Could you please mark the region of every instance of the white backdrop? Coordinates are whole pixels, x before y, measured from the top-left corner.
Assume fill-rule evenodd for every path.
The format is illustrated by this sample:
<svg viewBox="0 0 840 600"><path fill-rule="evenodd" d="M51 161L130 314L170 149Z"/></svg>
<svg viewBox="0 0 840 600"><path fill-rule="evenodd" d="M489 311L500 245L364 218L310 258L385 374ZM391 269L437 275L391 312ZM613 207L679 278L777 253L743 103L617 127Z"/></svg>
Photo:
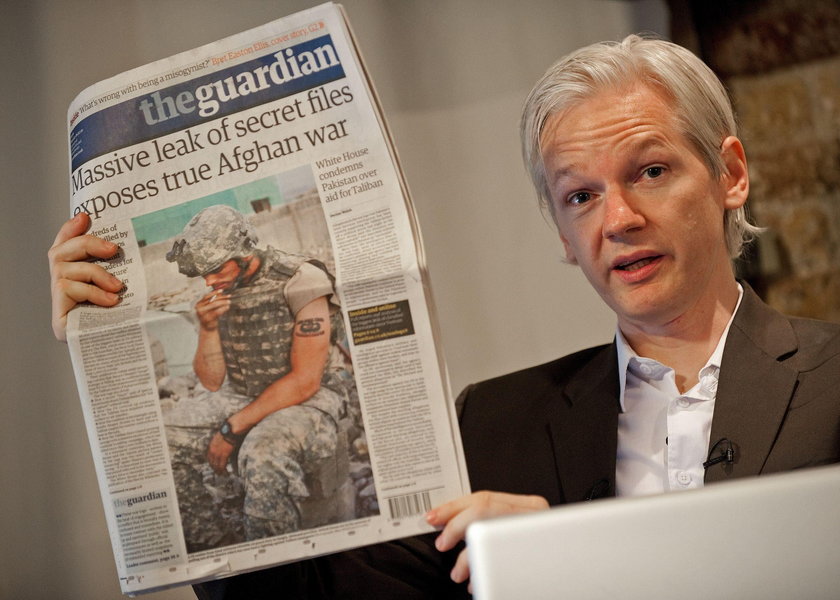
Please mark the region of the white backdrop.
<svg viewBox="0 0 840 600"><path fill-rule="evenodd" d="M530 86L555 58L580 45L645 29L667 34L668 20L664 0L443 1L349 0L345 3L394 133L421 222L453 388L456 392L467 383L551 359L576 349L610 340L615 321L575 268L561 264L561 244L538 210L519 157L517 126L520 106ZM3 201L0 312L3 333L2 424L0 431L0 599L44 598L98 600L120 597L92 463L66 348L51 338L46 250L69 211L65 117L67 104L84 87L109 75L249 28L313 4L305 1L125 0L0 0L0 62L2 68L0 128ZM188 588L153 594L152 599L193 598Z"/></svg>

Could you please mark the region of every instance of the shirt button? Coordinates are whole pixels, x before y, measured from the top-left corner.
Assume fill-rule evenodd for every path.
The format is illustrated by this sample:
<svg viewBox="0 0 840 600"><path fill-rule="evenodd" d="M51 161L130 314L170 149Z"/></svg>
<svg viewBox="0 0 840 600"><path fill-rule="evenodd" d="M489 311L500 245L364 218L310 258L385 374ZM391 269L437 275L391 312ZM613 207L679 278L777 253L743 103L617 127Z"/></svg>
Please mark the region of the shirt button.
<svg viewBox="0 0 840 600"><path fill-rule="evenodd" d="M683 397L680 397L677 402L678 406L682 408L687 408L690 404L689 400Z"/></svg>
<svg viewBox="0 0 840 600"><path fill-rule="evenodd" d="M717 384L717 379L712 376L708 376L701 379L701 387L707 394L712 395L716 394Z"/></svg>
<svg viewBox="0 0 840 600"><path fill-rule="evenodd" d="M688 486L691 482L691 476L688 472L682 471L677 474L677 480L680 485L684 486Z"/></svg>
<svg viewBox="0 0 840 600"><path fill-rule="evenodd" d="M640 364L640 369L643 374L649 376L653 373L653 368L649 365L645 363Z"/></svg>

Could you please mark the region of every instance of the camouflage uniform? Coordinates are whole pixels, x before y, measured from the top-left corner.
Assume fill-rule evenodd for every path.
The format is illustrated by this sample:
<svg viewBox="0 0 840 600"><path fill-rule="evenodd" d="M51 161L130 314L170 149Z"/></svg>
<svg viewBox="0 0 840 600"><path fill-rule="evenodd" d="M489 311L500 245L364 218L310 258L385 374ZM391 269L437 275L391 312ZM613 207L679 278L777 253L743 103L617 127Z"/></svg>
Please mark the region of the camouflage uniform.
<svg viewBox="0 0 840 600"><path fill-rule="evenodd" d="M233 476L215 475L207 462L206 453L210 440L224 419L246 406L253 398L237 394L227 386L216 392L208 392L180 402L165 418L167 434L185 537L191 552L236 542L290 532L300 528L299 502L310 495L306 483L306 473L325 460L333 460L337 443L336 418L313 405L329 406L335 415L341 410L342 398L332 390L323 388L311 399L299 405L286 408L269 415L249 432L239 449ZM239 506L243 511L242 519L234 513Z"/></svg>
<svg viewBox="0 0 840 600"><path fill-rule="evenodd" d="M339 420L345 415L346 381L353 381L345 369L328 365L317 393L303 403L270 414L248 432L237 453L231 457L232 477L218 476L208 466L206 454L210 440L224 420L246 406L269 385L289 373L294 317L285 292L288 281L303 269L315 283L312 299L326 295L332 297L332 283L322 264L270 248L250 251L260 259L260 267L254 276L231 292L231 308L219 319L219 332L225 359L227 376L224 386L216 392L206 392L181 401L164 416L185 536L190 552L250 539L256 539L297 530L301 527L300 501L310 495L305 479L308 473L324 461L335 460ZM331 322L333 356L339 354L335 343L343 338L343 324L339 311L335 310ZM235 514L238 504L245 515L239 520Z"/></svg>

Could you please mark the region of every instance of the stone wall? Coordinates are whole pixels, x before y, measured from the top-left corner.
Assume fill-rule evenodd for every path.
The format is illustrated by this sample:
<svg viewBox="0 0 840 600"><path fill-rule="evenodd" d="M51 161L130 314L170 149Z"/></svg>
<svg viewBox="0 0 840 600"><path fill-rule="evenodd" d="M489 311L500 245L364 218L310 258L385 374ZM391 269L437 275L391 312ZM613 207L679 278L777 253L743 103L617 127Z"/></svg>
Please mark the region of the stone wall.
<svg viewBox="0 0 840 600"><path fill-rule="evenodd" d="M723 2L688 0L671 2L675 25L674 40L693 49L719 74L730 90L746 147L751 177L750 210L754 222L769 229L751 249L749 259L738 268L769 303L785 313L840 321L840 0L746 0Z"/></svg>

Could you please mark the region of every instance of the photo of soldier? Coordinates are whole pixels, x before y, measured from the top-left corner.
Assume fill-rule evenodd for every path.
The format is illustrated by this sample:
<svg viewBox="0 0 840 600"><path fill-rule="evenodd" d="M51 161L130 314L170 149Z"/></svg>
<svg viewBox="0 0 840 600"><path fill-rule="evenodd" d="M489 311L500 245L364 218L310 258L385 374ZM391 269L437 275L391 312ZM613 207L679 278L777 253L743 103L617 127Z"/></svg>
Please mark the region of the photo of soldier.
<svg viewBox="0 0 840 600"><path fill-rule="evenodd" d="M191 282L202 281L209 289L195 302L190 319L199 329L192 362L194 388L174 402L164 401L169 392L160 387L161 404L186 545L190 553L349 520L379 511L375 499L360 507L358 467L349 473L362 447L365 472L370 474L359 404L334 277L322 260L259 244L257 229L245 214L229 205L219 204L200 209L178 234L166 241L165 261Z"/></svg>

